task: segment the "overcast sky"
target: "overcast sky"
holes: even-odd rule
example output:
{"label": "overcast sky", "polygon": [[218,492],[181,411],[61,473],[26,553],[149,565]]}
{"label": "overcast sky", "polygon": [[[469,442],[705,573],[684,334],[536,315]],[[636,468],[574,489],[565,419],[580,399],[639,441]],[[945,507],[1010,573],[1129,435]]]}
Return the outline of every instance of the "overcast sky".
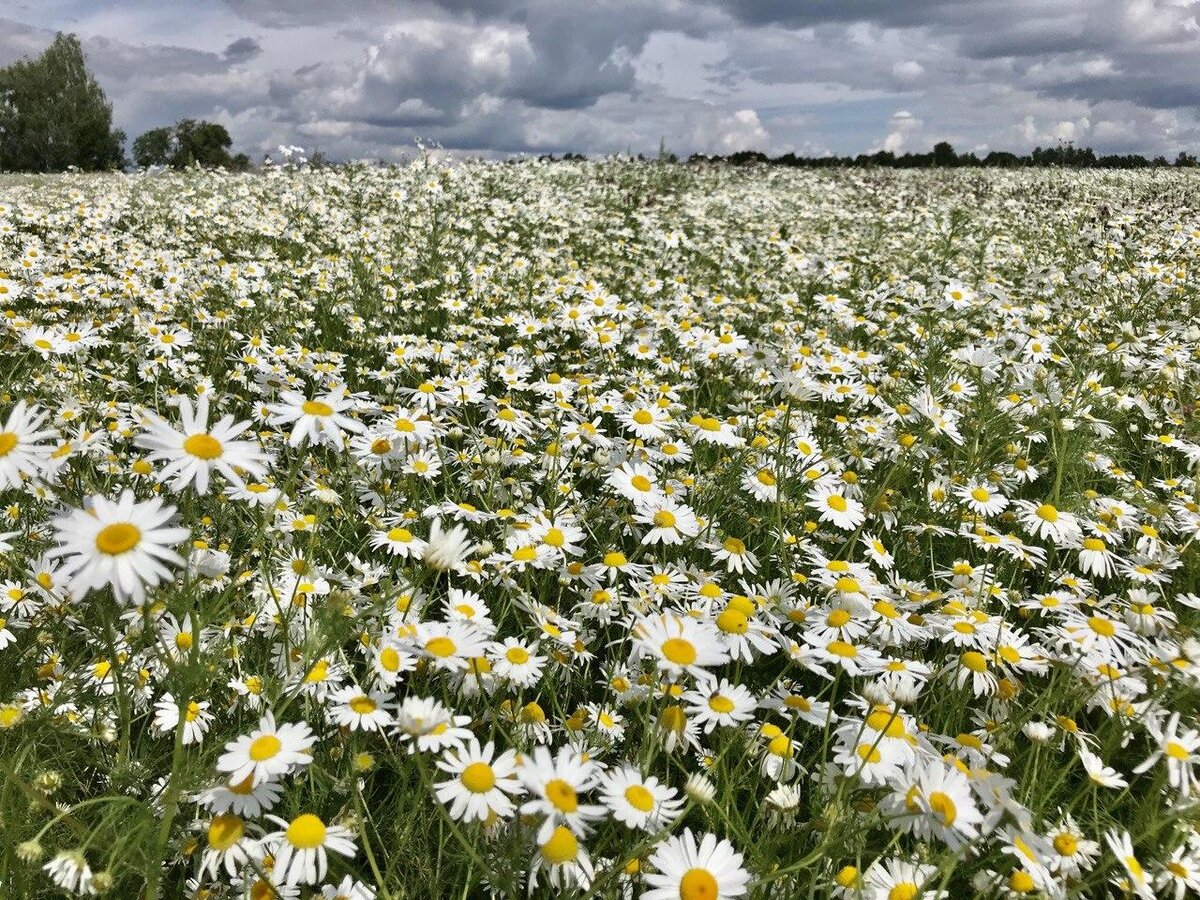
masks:
{"label": "overcast sky", "polygon": [[185,116],[221,121],[231,130],[236,148],[258,156],[282,143],[323,150],[333,158],[397,158],[419,139],[451,149],[498,155],[548,152],[656,152],[662,139],[675,152],[855,153],[880,149],[923,151],[944,138],[961,150],[1021,149],[1069,140],[1107,152],[1175,153],[1200,150],[1200,0],[428,0],[0,0],[0,64],[43,49],[58,29],[80,34],[93,69],[113,103],[115,120],[131,136]]}

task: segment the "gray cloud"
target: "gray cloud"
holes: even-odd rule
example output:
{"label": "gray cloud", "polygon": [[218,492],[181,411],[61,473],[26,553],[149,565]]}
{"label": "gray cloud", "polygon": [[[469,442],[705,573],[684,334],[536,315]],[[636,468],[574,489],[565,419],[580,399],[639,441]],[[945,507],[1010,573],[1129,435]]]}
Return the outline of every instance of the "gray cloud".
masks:
{"label": "gray cloud", "polygon": [[924,149],[943,138],[967,149],[1013,148],[1071,140],[1110,152],[1172,153],[1200,145],[1200,5],[1194,0],[815,0],[597,0],[579,4],[552,0],[338,0],[201,0],[189,16],[137,0],[100,12],[83,0],[65,0],[59,21],[21,11],[0,32],[0,62],[41,49],[58,27],[80,32],[96,73],[112,97],[118,123],[132,133],[185,115],[212,118],[227,124],[240,148],[259,153],[282,143],[300,143],[342,157],[396,157],[418,138],[467,152],[655,151],[662,140],[679,153],[756,147],[771,152],[857,152],[871,148]]}
{"label": "gray cloud", "polygon": [[245,62],[261,54],[262,50],[261,45],[251,37],[244,37],[230,43],[223,52],[224,58],[233,62]]}

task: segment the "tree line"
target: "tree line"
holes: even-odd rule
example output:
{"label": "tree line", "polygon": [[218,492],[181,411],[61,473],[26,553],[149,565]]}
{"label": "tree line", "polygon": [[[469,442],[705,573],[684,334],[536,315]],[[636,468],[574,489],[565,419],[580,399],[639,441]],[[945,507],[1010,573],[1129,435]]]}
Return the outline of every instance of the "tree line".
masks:
{"label": "tree line", "polygon": [[[0,171],[57,172],[73,169],[92,171],[123,169],[130,163],[123,150],[127,135],[112,124],[112,105],[87,67],[82,47],[76,35],[60,33],[37,59],[23,58],[0,70]],[[185,118],[172,125],[152,129],[132,142],[133,164],[142,166],[250,168],[250,158],[243,153],[231,155],[232,138],[221,124]]]}
{"label": "tree line", "polygon": [[1065,143],[1055,147],[1037,147],[1028,154],[1018,154],[1007,151],[992,151],[981,157],[972,152],[958,154],[950,143],[945,141],[935,144],[930,152],[895,154],[892,150],[854,156],[835,156],[807,157],[789,153],[773,157],[757,151],[743,151],[723,156],[694,154],[687,158],[688,163],[722,162],[738,165],[761,164],[807,168],[866,167],[898,168],[965,167],[1013,168],[1033,166],[1053,166],[1073,168],[1130,169],[1176,166],[1182,168],[1197,167],[1197,157],[1181,150],[1172,163],[1163,156],[1149,158],[1139,154],[1098,154],[1091,148]]}

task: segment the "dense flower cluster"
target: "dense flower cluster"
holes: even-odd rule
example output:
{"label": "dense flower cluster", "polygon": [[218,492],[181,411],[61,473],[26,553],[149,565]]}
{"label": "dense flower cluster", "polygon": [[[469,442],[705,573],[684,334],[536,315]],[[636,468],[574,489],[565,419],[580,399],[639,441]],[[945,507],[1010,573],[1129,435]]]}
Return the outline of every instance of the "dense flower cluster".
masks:
{"label": "dense flower cluster", "polygon": [[581,895],[671,900],[798,895],[892,900],[970,896],[1184,896],[1200,890],[1198,677],[1200,392],[1200,210],[1187,173],[805,173],[627,163],[440,165],[426,159],[405,168],[17,180],[0,189],[0,504],[1,894],[67,892],[207,898]]}

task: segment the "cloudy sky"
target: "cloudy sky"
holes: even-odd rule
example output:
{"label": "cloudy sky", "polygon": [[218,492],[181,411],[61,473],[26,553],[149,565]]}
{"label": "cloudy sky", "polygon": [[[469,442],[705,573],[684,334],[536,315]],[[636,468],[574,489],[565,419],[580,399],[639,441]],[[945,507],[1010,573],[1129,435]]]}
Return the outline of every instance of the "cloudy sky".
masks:
{"label": "cloudy sky", "polygon": [[679,154],[759,149],[772,154],[924,150],[943,138],[962,150],[1014,149],[1072,141],[1107,152],[1175,153],[1200,150],[1200,0],[421,0],[0,0],[0,65],[42,49],[59,29],[80,34],[94,71],[114,104],[115,123],[132,135],[185,116],[221,121],[252,157],[286,142],[324,151],[333,158],[395,158],[411,151],[417,139],[453,150],[492,155],[550,152],[655,152],[662,141]]}

